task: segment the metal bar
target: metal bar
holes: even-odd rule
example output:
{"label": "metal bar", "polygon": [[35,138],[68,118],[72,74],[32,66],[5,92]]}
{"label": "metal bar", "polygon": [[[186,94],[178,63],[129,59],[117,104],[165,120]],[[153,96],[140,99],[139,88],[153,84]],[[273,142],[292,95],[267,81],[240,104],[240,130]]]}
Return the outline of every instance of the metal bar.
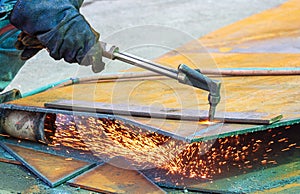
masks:
{"label": "metal bar", "polygon": [[121,54],[129,57],[140,61],[146,63],[150,64],[151,65],[155,66],[161,69],[164,69],[168,71],[173,72],[177,74],[178,74],[178,71],[175,69],[165,66],[163,66],[159,64],[146,59],[140,58],[142,57],[135,56],[131,54],[123,52],[121,53],[119,54]]}
{"label": "metal bar", "polygon": [[283,76],[300,75],[300,68],[298,67],[273,68],[262,68],[253,67],[249,68],[235,68],[207,69],[201,69],[201,73],[206,74],[215,75],[234,76],[281,76],[279,75]]}
{"label": "metal bar", "polygon": [[[142,117],[146,117],[168,119],[185,120],[194,121],[207,120],[207,111],[200,110],[182,109],[160,109],[151,107],[143,106],[136,106],[124,104],[111,104],[95,102],[92,103],[83,101],[58,100],[60,101],[50,102],[45,104],[45,107],[50,108],[88,112],[93,112],[110,114]],[[265,113],[241,112],[228,112],[224,113],[217,113],[215,120],[230,123],[236,123],[259,124],[271,124],[281,119],[282,115],[269,114]]]}
{"label": "metal bar", "polygon": [[125,55],[121,53],[114,53],[115,58],[123,62],[139,67],[155,72],[177,80],[177,73],[174,72],[162,67],[151,63],[151,64],[144,61],[138,60],[140,59],[133,58],[130,56]]}

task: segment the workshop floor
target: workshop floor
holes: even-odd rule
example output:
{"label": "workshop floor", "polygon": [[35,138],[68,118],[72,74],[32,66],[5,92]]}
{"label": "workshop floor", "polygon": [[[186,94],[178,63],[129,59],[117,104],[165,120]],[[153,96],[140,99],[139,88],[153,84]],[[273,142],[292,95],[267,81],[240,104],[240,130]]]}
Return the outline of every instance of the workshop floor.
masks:
{"label": "workshop floor", "polygon": [[[250,2],[247,0],[225,0],[221,1],[201,0],[191,0],[187,1],[171,0],[163,1],[156,0],[152,1],[114,0],[87,0],[82,10],[83,13],[97,31],[101,32],[102,39],[124,46],[127,50],[131,46],[138,46],[129,44],[133,42],[145,43],[142,36],[138,36],[141,32],[141,28],[135,28],[136,26],[147,25],[157,25],[166,26],[185,35],[184,40],[176,39],[171,36],[163,36],[164,40],[171,48],[175,48],[190,39],[194,38],[198,38],[208,33],[246,17],[281,4],[284,0],[254,0]],[[79,68],[79,66],[74,64],[70,65],[60,61],[54,61],[48,56],[46,51],[39,54],[35,57],[27,62],[11,85],[6,89],[19,88],[23,93],[41,86],[60,80],[71,77],[84,76],[92,76],[93,74],[89,68]],[[17,165],[8,164],[0,162],[0,193],[68,193],[92,193],[90,192],[62,185],[54,189],[49,189],[45,184],[38,180],[24,169]],[[140,48],[140,51],[134,51],[147,58],[156,58],[169,50],[163,49],[157,49],[149,54],[149,50]],[[116,72],[127,67],[116,63],[110,63],[105,72]],[[5,152],[0,150],[0,156]]]}

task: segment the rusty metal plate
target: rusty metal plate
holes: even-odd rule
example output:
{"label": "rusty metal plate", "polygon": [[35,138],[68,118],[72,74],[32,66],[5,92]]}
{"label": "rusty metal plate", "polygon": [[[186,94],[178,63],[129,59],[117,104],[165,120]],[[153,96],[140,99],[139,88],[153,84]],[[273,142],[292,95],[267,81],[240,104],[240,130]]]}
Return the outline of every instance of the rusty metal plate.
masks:
{"label": "rusty metal plate", "polygon": [[[60,100],[52,102],[45,103],[45,107],[49,108],[53,108],[67,110],[102,113],[109,114],[121,115],[142,117],[146,117],[166,119],[185,120],[192,121],[207,120],[208,115],[208,111],[201,110],[165,108],[162,109],[157,107],[144,106],[140,106],[124,104],[112,104],[96,102],[92,102],[73,100]],[[235,123],[258,124],[271,124],[278,121],[282,118],[282,115],[264,113],[252,112],[227,112],[225,113],[216,113],[215,120],[224,122],[229,123]]]}
{"label": "rusty metal plate", "polygon": [[97,167],[83,174],[68,182],[69,185],[97,192],[104,193],[146,193],[144,192],[156,194],[165,193],[165,192],[146,178],[138,171],[132,168],[125,160],[120,157],[115,157],[107,163]]}
{"label": "rusty metal plate", "polygon": [[18,146],[6,143],[0,143],[2,147],[12,155],[25,166],[29,170],[51,187],[57,186],[78,175],[94,166],[94,164],[79,160],[50,154],[39,151]]}

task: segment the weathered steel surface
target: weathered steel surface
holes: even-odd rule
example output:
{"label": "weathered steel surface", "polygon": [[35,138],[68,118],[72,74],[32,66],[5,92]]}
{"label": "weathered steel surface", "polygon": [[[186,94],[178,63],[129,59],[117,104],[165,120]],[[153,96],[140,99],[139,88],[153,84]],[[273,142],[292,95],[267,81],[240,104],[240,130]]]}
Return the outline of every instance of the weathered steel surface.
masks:
{"label": "weathered steel surface", "polygon": [[120,158],[115,158],[110,161],[87,172],[83,174],[68,182],[71,186],[78,187],[89,190],[102,193],[147,193],[160,194],[165,192],[146,178],[139,172],[131,167],[130,164],[124,161]]}
{"label": "weathered steel surface", "polygon": [[[180,120],[195,121],[207,120],[208,111],[187,109],[182,109],[161,108],[145,106],[139,106],[124,104],[111,104],[95,102],[76,101],[66,100],[58,100],[58,101],[46,103],[44,107],[50,108],[54,108],[58,109],[78,111],[89,112],[104,113],[108,114],[132,116],[141,117],[151,118],[170,119]],[[222,113],[216,114],[215,119],[216,122],[234,123],[257,124],[271,124],[278,121],[282,118],[282,115],[273,115],[266,113],[258,113],[248,112],[232,113],[228,112],[226,113]]]}
{"label": "weathered steel surface", "polygon": [[[252,186],[261,183],[260,190],[279,191],[277,189],[282,186],[287,189],[283,191],[294,191],[299,181],[299,161],[287,161],[290,148],[296,142],[290,142],[284,137],[276,141],[285,145],[276,154],[265,148],[275,143],[267,142],[255,133],[263,132],[267,134],[276,127],[292,125],[300,122],[299,100],[300,92],[300,76],[252,76],[250,77],[225,77],[215,78],[221,80],[223,84],[222,98],[219,107],[219,112],[266,112],[274,114],[282,114],[286,120],[267,126],[232,124],[225,124],[218,126],[211,126],[197,122],[154,119],[134,118],[135,121],[181,136],[188,137],[192,136],[198,140],[218,138],[224,143],[223,147],[219,146],[221,155],[205,155],[211,159],[208,168],[215,167],[211,164],[219,165],[226,161],[226,151],[221,151],[227,148],[233,167],[250,168],[252,162],[256,164],[260,162],[264,164],[268,160],[272,166],[264,171],[264,166],[246,174],[228,171],[228,177],[212,181],[217,185],[207,184],[207,188],[214,189],[222,188],[235,191],[255,191]],[[156,61],[175,68],[179,64],[184,63],[194,68],[233,68],[300,67],[300,56],[297,45],[291,43],[297,43],[300,36],[299,26],[300,18],[300,4],[298,0],[291,0],[283,5],[256,15],[219,30],[200,39],[204,46],[214,53],[200,53],[198,40],[187,44],[175,52],[170,52]],[[208,110],[207,95],[201,91],[180,85],[172,80],[158,80],[136,80],[92,83],[73,86],[57,89],[33,96],[15,101],[10,103],[26,106],[43,107],[45,102],[51,102],[59,99],[78,100],[116,104],[121,103],[149,106],[157,104],[166,107],[177,109],[188,109],[199,108],[203,110]],[[255,155],[256,148],[263,153],[249,162],[243,159],[241,154],[244,148],[241,144],[235,146],[238,140],[249,134],[257,135],[246,142],[249,155]],[[178,160],[174,169],[188,173],[187,169],[194,167],[193,161],[197,162],[196,157],[185,153],[184,157],[189,160]],[[269,154],[286,161],[277,166],[274,161],[270,160]],[[205,187],[200,183],[194,183],[194,187]],[[232,141],[230,149],[225,137]],[[297,137],[297,132],[293,132],[290,137]],[[299,154],[293,157],[298,159]],[[180,174],[179,180],[184,175]],[[201,167],[195,169],[201,171]],[[158,183],[158,177],[154,175]],[[219,172],[217,169],[212,172]]]}
{"label": "weathered steel surface", "polygon": [[[300,36],[299,21],[299,10],[300,12],[299,0],[290,0],[285,3],[277,7],[249,17],[240,21],[224,27],[201,38],[201,42],[208,48],[217,48],[221,52],[237,49],[249,50],[248,52],[272,52],[280,53],[278,52],[292,53],[297,49],[297,54],[299,52],[299,48],[295,47],[298,43],[299,39],[296,38]],[[270,41],[275,42],[281,47],[279,47],[269,44]],[[266,48],[262,50],[259,49],[262,44]],[[184,47],[188,49],[192,47]],[[252,48],[256,46],[256,49]]]}
{"label": "weathered steel surface", "polygon": [[5,149],[25,166],[29,170],[51,187],[54,187],[65,182],[70,179],[79,174],[91,168],[93,164],[75,159],[50,154],[14,145],[5,143],[1,143],[1,146]]}

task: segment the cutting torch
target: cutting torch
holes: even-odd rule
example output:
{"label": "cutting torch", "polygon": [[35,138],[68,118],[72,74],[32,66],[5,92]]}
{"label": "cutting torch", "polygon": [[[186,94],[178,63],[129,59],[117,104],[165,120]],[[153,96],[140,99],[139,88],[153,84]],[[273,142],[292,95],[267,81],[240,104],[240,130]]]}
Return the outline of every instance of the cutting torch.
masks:
{"label": "cutting torch", "polygon": [[[192,86],[209,92],[208,99],[210,107],[209,108],[208,118],[211,123],[214,119],[217,105],[220,101],[220,94],[221,82],[217,80],[213,80],[202,74],[200,70],[196,70],[191,68],[184,64],[180,64],[177,69],[170,68],[142,58],[129,54],[125,52],[121,52],[117,46],[111,45],[104,42],[99,42],[99,46],[102,53],[101,53],[103,57],[113,60],[117,60],[145,69],[155,72],[159,74],[176,80],[180,83]],[[100,66],[98,62],[97,64],[92,64],[92,68],[94,72],[99,72],[103,70],[103,62]]]}

